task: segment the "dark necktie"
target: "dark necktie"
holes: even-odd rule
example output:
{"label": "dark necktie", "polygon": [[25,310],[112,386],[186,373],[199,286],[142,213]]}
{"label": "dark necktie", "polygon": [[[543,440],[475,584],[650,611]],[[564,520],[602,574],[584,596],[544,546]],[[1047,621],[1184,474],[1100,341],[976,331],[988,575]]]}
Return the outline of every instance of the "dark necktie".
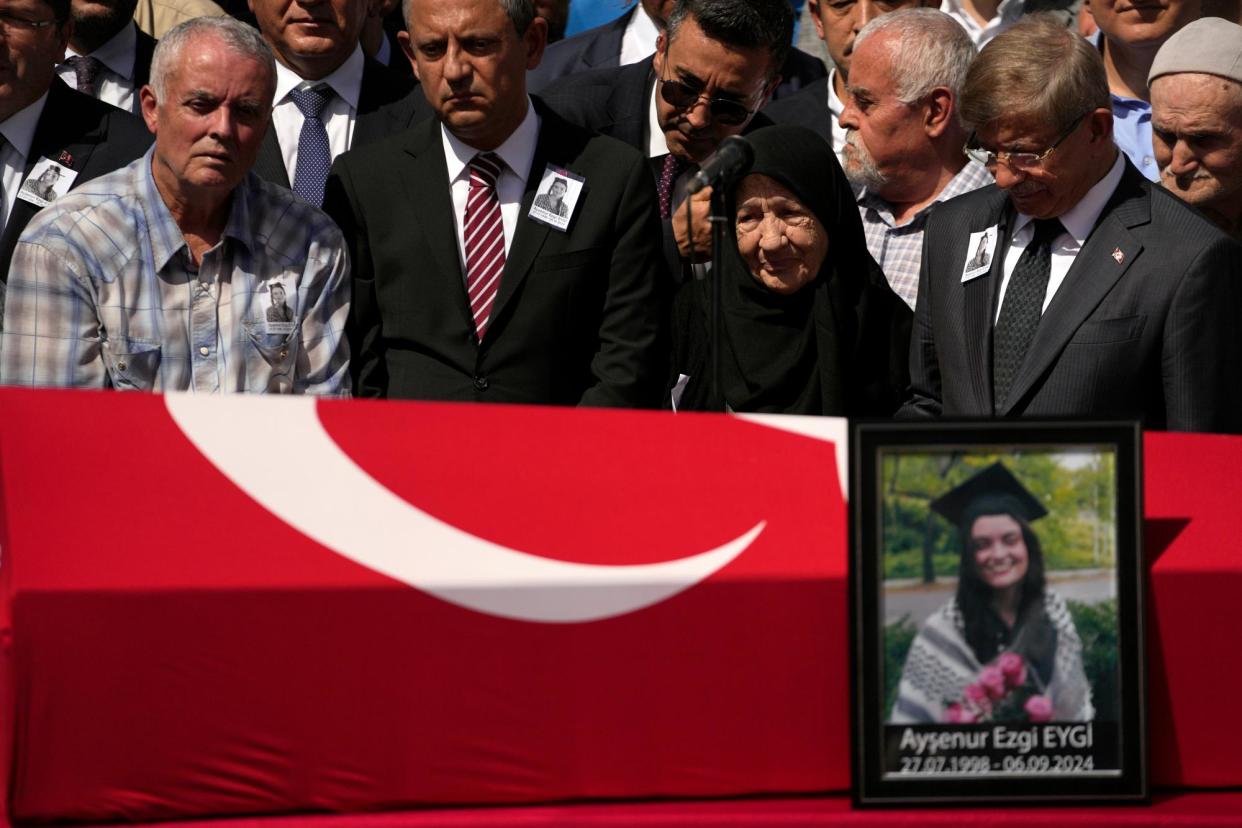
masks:
{"label": "dark necktie", "polygon": [[658,185],[658,193],[661,218],[666,220],[671,217],[673,192],[677,178],[689,166],[683,161],[671,153],[665,156]]}
{"label": "dark necktie", "polygon": [[88,56],[71,56],[64,61],[74,69],[77,90],[93,97],[97,97],[96,83],[103,68],[103,64],[98,59]]}
{"label": "dark necktie", "polygon": [[481,342],[488,327],[493,304],[505,263],[505,241],[502,214],[496,187],[504,163],[495,153],[480,153],[471,162],[467,204],[464,216],[464,243],[466,259],[466,287],[478,338]]}
{"label": "dark necktie", "polygon": [[334,94],[330,86],[320,85],[304,90],[293,90],[288,94],[304,117],[299,137],[295,175],[292,189],[294,193],[315,206],[321,206],[326,180],[330,170],[332,159],[328,136],[320,116]]}
{"label": "dark necktie", "polygon": [[1052,240],[1063,232],[1063,227],[1058,218],[1034,220],[1034,236],[1021,255],[1011,276],[993,335],[993,386],[994,410],[999,412],[1005,404],[1010,387],[1022,364],[1040,321],[1050,274]]}

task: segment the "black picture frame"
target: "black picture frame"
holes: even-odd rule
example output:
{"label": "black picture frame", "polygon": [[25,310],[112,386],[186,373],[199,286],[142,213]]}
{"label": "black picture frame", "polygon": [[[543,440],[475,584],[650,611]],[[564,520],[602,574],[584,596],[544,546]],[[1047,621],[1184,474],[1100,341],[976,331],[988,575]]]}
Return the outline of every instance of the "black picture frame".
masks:
{"label": "black picture frame", "polygon": [[[925,804],[1133,802],[1148,799],[1142,531],[1142,434],[1136,422],[991,422],[853,423],[851,433],[850,558],[853,800],[859,807]],[[1003,514],[998,525],[1008,533],[1009,553],[985,536],[997,519],[976,517],[980,508],[960,510],[956,526],[936,511],[950,511],[938,497],[998,461],[1056,518],[1030,519],[1018,545]],[[974,506],[992,510],[995,500],[975,498]]]}

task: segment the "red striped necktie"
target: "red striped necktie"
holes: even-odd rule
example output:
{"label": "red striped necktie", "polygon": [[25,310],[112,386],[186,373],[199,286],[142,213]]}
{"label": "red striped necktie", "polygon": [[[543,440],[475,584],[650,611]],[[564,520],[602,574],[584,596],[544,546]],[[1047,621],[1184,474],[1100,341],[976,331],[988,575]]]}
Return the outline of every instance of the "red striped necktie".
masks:
{"label": "red striped necktie", "polygon": [[494,153],[479,153],[470,163],[470,180],[464,220],[464,241],[466,261],[466,284],[469,301],[478,338],[481,342],[486,332],[505,261],[505,241],[501,210],[495,185],[505,163]]}

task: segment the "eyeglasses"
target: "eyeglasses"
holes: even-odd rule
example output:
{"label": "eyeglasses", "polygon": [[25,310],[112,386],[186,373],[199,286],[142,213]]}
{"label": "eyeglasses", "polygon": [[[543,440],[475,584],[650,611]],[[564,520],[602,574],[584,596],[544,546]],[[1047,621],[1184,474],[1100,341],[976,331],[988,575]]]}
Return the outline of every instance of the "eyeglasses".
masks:
{"label": "eyeglasses", "polygon": [[[705,99],[713,120],[722,125],[735,126],[745,123],[754,113],[758,107],[751,108],[738,100],[712,97]],[[703,100],[706,93],[681,81],[659,78],[661,96],[666,103],[680,110],[690,110]]]}
{"label": "eyeglasses", "polygon": [[1089,112],[1085,112],[1074,120],[1068,128],[1043,153],[1018,152],[1012,153],[1003,151],[995,152],[984,149],[977,145],[977,137],[973,132],[963,149],[966,156],[989,168],[1004,162],[1011,170],[1029,170],[1040,166],[1045,159],[1074,131]]}
{"label": "eyeglasses", "polygon": [[6,11],[0,10],[0,28],[7,32],[19,32],[39,30],[58,23],[57,19],[37,20],[31,20]]}

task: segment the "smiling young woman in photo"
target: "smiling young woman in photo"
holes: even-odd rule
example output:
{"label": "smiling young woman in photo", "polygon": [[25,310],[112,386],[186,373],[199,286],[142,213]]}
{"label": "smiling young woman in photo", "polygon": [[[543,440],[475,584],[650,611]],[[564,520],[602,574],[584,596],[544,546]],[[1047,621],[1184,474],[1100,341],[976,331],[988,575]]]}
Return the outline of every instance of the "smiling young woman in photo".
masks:
{"label": "smiling young woman in photo", "polygon": [[956,594],[925,621],[908,652],[890,723],[972,722],[998,715],[1007,697],[1018,698],[1018,710],[1032,720],[1087,721],[1095,715],[1082,661],[1082,644],[1063,598],[1046,587],[1041,543],[1029,524],[1047,514],[1045,507],[1000,463],[994,463],[930,504],[932,509],[959,527],[962,557]]}

